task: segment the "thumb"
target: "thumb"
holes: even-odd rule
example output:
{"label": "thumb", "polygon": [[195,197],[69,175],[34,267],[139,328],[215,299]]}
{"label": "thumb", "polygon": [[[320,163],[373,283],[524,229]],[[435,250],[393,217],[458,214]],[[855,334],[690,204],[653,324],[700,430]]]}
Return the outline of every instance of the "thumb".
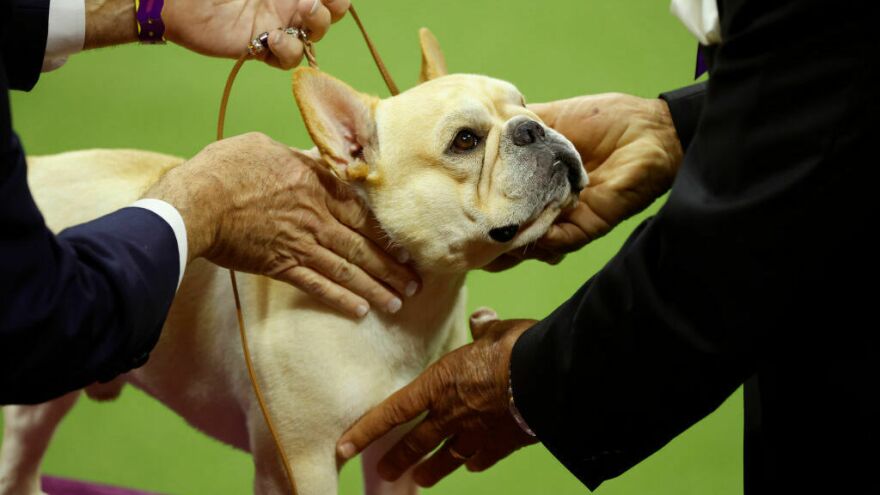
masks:
{"label": "thumb", "polygon": [[553,102],[548,102],[546,103],[533,103],[527,105],[528,110],[533,112],[546,124],[551,127],[554,127],[557,117],[557,105]]}
{"label": "thumb", "polygon": [[473,312],[470,318],[470,324],[472,336],[474,340],[477,340],[483,336],[493,323],[499,320],[497,313],[493,309],[486,307],[482,307]]}

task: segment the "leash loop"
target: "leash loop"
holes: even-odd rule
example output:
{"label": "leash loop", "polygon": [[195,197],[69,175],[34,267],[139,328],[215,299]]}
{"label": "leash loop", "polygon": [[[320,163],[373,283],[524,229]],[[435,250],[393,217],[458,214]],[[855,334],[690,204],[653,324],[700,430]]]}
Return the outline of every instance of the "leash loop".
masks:
{"label": "leash loop", "polygon": [[[249,346],[235,270],[229,269],[230,281],[232,286],[237,320],[243,353],[250,381],[260,409],[274,442],[288,482],[291,495],[297,495],[296,485],[289,458],[273,421],[257,378]],[[237,59],[228,76],[221,99],[218,117],[216,138],[218,141],[223,139],[227,107],[233,84],[242,67],[247,60],[255,57],[259,53],[250,48]],[[399,91],[355,10],[352,4],[348,10],[354,19],[387,86],[389,91],[393,95],[398,95]],[[310,67],[318,69],[318,65],[314,52],[314,44],[309,40],[305,30],[294,28],[286,28],[285,33],[299,37],[304,46],[304,55]]]}

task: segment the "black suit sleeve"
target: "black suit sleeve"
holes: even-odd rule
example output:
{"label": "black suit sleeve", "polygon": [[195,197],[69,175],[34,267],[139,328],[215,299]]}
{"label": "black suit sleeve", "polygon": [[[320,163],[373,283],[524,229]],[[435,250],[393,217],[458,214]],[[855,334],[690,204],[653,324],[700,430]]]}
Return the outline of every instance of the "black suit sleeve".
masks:
{"label": "black suit sleeve", "polygon": [[663,93],[659,96],[668,104],[673,122],[683,150],[687,150],[694,136],[702,111],[705,100],[707,83],[703,82],[675,90]]}
{"label": "black suit sleeve", "polygon": [[[731,19],[709,81],[701,117],[666,204],[656,216],[642,223],[615,257],[564,304],[522,336],[514,347],[511,364],[514,399],[524,418],[548,449],[590,489],[632,467],[717,407],[760,366],[771,366],[808,379],[825,368],[842,369],[877,352],[876,312],[871,289],[865,289],[865,278],[877,273],[876,242],[865,237],[876,221],[876,136],[880,134],[877,82],[880,66],[867,15],[850,15],[850,9],[823,2],[766,2],[742,0],[725,11]],[[782,456],[816,456],[808,447],[793,453],[783,444]],[[814,418],[813,428],[821,429],[824,418]],[[804,431],[804,444],[809,445],[810,431]]]}
{"label": "black suit sleeve", "polygon": [[0,4],[0,104],[0,403],[38,403],[99,380],[108,380],[145,362],[157,339],[175,292],[180,268],[177,242],[171,227],[155,213],[139,208],[125,208],[97,220],[68,229],[56,236],[47,227],[28,190],[25,154],[11,126],[7,88],[29,89],[38,78],[45,45],[48,3],[37,0],[3,0]]}
{"label": "black suit sleeve", "polygon": [[48,24],[49,0],[3,0],[3,5],[0,9],[4,14],[0,31],[0,51],[7,78],[7,88],[29,91],[36,83],[39,78],[47,42]]}

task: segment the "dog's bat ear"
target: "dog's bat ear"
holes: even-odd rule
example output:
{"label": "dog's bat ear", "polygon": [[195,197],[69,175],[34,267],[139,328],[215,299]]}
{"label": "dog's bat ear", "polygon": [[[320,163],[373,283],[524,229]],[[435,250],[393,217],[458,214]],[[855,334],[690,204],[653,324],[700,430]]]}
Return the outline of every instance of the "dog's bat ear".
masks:
{"label": "dog's bat ear", "polygon": [[293,74],[293,92],[309,134],[327,164],[332,167],[334,174],[346,181],[355,181],[367,179],[370,171],[366,158],[368,150],[375,149],[376,141],[375,108],[380,99],[358,92],[341,81],[315,69],[303,67],[295,70]]}
{"label": "dog's bat ear", "polygon": [[422,53],[422,62],[419,80],[420,83],[446,75],[448,72],[444,55],[435,36],[426,28],[420,28],[419,33],[420,42]]}

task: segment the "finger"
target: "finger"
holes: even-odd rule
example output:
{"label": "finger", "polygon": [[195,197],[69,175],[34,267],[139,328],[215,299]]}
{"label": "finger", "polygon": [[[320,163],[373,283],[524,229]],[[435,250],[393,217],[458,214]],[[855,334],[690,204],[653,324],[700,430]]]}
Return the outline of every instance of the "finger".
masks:
{"label": "finger", "polygon": [[383,285],[364,272],[361,268],[330,250],[318,245],[310,254],[307,263],[311,268],[315,269],[340,286],[366,299],[374,306],[392,314],[400,310],[402,306],[402,300]]}
{"label": "finger", "polygon": [[481,472],[491,467],[504,458],[512,452],[505,449],[501,449],[495,446],[482,450],[478,452],[465,463],[467,470],[473,472]]}
{"label": "finger", "polygon": [[511,268],[521,263],[525,259],[514,256],[506,252],[482,268],[485,271],[492,273],[503,271]]}
{"label": "finger", "polygon": [[546,124],[552,128],[555,124],[557,119],[557,105],[552,102],[546,103],[532,103],[527,105],[528,110],[533,112]]}
{"label": "finger", "polygon": [[[394,244],[388,235],[366,207],[358,203],[357,207],[350,204],[337,208],[330,208],[341,222],[349,227],[365,236],[394,257],[401,264],[406,264],[411,260],[411,256],[407,250],[401,246]],[[416,273],[411,270],[411,273]]]}
{"label": "finger", "polygon": [[571,252],[580,248],[611,230],[611,225],[591,209],[582,199],[576,206],[557,221],[537,243],[542,248],[557,252]]}
{"label": "finger", "polygon": [[266,62],[271,65],[275,65],[283,70],[287,70],[299,65],[302,59],[304,51],[304,47],[301,41],[297,38],[284,32],[283,30],[275,30],[270,34],[269,43],[270,56],[267,56]]}
{"label": "finger", "polygon": [[331,15],[332,22],[336,22],[342,18],[348,10],[350,6],[350,0],[323,0],[322,2],[329,11]]}
{"label": "finger", "polygon": [[387,481],[395,481],[405,472],[438,446],[447,435],[441,424],[429,415],[428,417],[405,435],[383,456],[377,467],[380,476]]}
{"label": "finger", "polygon": [[499,321],[498,314],[493,309],[486,307],[482,307],[473,312],[470,317],[470,326],[473,339],[476,340],[482,337],[491,327],[495,322]]}
{"label": "finger", "polygon": [[321,274],[307,267],[297,266],[273,275],[273,278],[293,285],[316,298],[325,304],[352,317],[360,318],[366,315],[370,308],[367,300],[329,280]]}
{"label": "finger", "polygon": [[560,263],[564,258],[566,254],[552,250],[540,245],[531,246],[527,254],[527,258],[538,260],[553,265]]}
{"label": "finger", "polygon": [[571,252],[579,249],[590,242],[591,238],[584,232],[580,226],[569,222],[564,222],[556,224],[538,241],[538,245],[545,249],[564,252]]}
{"label": "finger", "polygon": [[320,0],[306,0],[299,5],[298,12],[302,20],[302,27],[307,30],[309,40],[313,42],[319,41],[323,38],[327,31],[331,22],[331,14],[327,7],[326,8]]}
{"label": "finger", "polygon": [[[351,263],[359,267],[376,279],[387,284],[399,294],[410,297],[418,291],[420,284],[419,277],[411,267],[400,263],[374,243],[357,232],[343,226],[336,228],[325,228],[318,232],[318,239],[321,245],[331,250]],[[382,285],[374,281],[375,286]]]}
{"label": "finger", "polygon": [[[322,176],[322,181],[328,189],[335,187],[333,200],[327,201],[328,208],[332,215],[343,224],[369,238],[378,245],[383,246],[391,244],[388,234],[384,230],[361,199],[352,192],[348,186],[339,183],[337,179],[331,177],[327,180]],[[400,263],[406,263],[410,258],[409,252],[398,246],[389,246],[386,250],[392,253]],[[332,181],[332,185],[327,182]]]}
{"label": "finger", "polygon": [[435,386],[436,376],[432,371],[432,366],[411,383],[397,391],[380,404],[369,411],[344,433],[337,443],[337,453],[341,459],[346,460],[359,453],[370,444],[396,427],[412,420],[428,409],[431,404],[431,393],[429,387]]}
{"label": "finger", "polygon": [[[418,465],[413,472],[413,479],[418,485],[426,488],[434,485],[466,462],[470,458],[474,456],[480,443],[475,435],[470,435],[462,437],[457,436],[450,439],[439,449],[426,460]],[[465,457],[464,460],[457,456]]]}

